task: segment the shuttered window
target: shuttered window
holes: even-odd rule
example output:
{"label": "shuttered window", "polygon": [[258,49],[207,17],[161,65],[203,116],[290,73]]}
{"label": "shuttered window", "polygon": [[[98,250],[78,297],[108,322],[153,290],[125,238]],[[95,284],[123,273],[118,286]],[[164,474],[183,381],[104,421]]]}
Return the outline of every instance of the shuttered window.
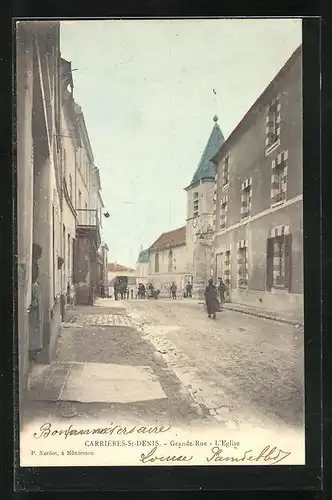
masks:
{"label": "shuttered window", "polygon": [[291,291],[291,234],[283,234],[278,236],[267,238],[267,290],[271,290],[273,288],[283,288]]}
{"label": "shuttered window", "polygon": [[286,236],[285,234],[285,287],[289,290],[287,291],[291,292],[291,286],[292,278],[291,273],[292,269],[291,254],[291,234],[287,234]]}
{"label": "shuttered window", "polygon": [[80,275],[79,272],[79,241],[76,239],[74,239],[73,242],[73,282],[75,283],[79,283],[79,279]]}
{"label": "shuttered window", "polygon": [[267,289],[269,292],[272,288],[273,282],[273,242],[274,238],[268,238],[267,241]]}
{"label": "shuttered window", "polygon": [[268,113],[266,119],[266,132],[265,145],[266,149],[270,148],[280,140],[280,100],[276,99],[269,108]]}

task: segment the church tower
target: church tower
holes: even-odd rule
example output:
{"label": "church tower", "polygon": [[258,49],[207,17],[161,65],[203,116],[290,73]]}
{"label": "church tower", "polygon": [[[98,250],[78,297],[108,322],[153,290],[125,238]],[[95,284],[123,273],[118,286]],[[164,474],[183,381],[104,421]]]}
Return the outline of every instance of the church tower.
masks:
{"label": "church tower", "polygon": [[194,292],[194,296],[198,298],[202,298],[202,293],[210,276],[211,254],[211,242],[213,229],[214,191],[217,166],[212,159],[217,153],[224,142],[224,138],[218,123],[218,116],[213,116],[214,124],[213,128],[194,175],[190,183],[185,189],[187,193],[186,245],[187,247],[187,274],[193,277]]}

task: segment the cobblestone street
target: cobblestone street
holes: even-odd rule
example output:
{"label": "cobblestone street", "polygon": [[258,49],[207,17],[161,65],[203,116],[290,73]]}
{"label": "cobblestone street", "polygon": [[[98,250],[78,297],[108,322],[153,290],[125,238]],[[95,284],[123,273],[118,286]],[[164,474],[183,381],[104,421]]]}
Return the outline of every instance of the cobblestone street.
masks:
{"label": "cobblestone street", "polygon": [[303,425],[304,398],[303,331],[293,326],[228,310],[224,310],[218,314],[216,322],[207,318],[203,305],[198,306],[196,301],[152,301],[148,304],[140,301],[126,302],[127,310],[140,325],[147,337],[162,354],[164,358],[195,399],[211,412],[216,418],[232,420],[238,427],[247,423],[254,425],[284,425],[297,427]]}
{"label": "cobblestone street", "polygon": [[[34,415],[53,415],[65,417],[72,414],[82,419],[101,417],[130,419],[134,421],[163,421],[189,425],[217,422],[231,428],[278,426],[297,427],[303,425],[303,332],[296,327],[227,310],[220,311],[216,321],[207,319],[204,307],[195,301],[182,300],[176,301],[163,300],[155,301],[113,301],[109,299],[99,299],[94,307],[77,307],[69,311],[58,341],[56,367],[67,367],[73,362],[75,369],[81,365],[106,367],[150,367],[165,396],[155,399],[149,395],[149,388],[140,401],[121,402],[90,401],[60,401],[70,369],[63,368],[63,380],[58,381],[59,389],[56,397],[39,396],[27,412],[28,418]],[[98,393],[100,382],[91,379],[90,383]],[[130,393],[130,379],[122,391]],[[48,380],[53,376],[47,374]]]}

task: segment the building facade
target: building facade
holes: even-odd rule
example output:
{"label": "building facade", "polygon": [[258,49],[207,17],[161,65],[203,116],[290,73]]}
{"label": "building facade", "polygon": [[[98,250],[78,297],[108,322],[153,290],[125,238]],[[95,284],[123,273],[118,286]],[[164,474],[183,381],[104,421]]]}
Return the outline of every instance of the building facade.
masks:
{"label": "building facade", "polygon": [[153,244],[149,249],[149,268],[148,272],[149,280],[160,292],[160,297],[169,297],[171,284],[174,282],[176,283],[179,295],[183,295],[188,280],[187,265],[186,230],[185,225],[181,228],[162,234]]}
{"label": "building facade", "polygon": [[[103,206],[100,191],[99,170],[95,167],[83,115],[73,98],[73,83],[71,75],[71,65],[60,57],[60,23],[56,21],[19,21],[17,25],[17,77],[16,81],[17,167],[17,203],[18,325],[18,346],[20,398],[24,397],[28,384],[28,376],[35,362],[46,364],[53,360],[58,336],[67,306],[78,298],[79,303],[82,282],[86,287],[90,299],[92,286],[98,278],[97,258],[96,254],[100,244],[100,216]],[[82,269],[88,268],[89,276],[88,280]]]}
{"label": "building facade", "polygon": [[223,277],[228,286],[230,301],[280,311],[291,311],[302,316],[303,312],[303,227],[302,204],[302,51],[299,47],[223,144],[214,159],[217,166],[214,200],[214,232],[211,270],[214,278]]}
{"label": "building facade", "polygon": [[73,95],[73,86],[71,63],[62,58],[61,62],[62,76],[62,129],[61,133],[63,162],[65,166],[63,178],[65,204],[64,208],[62,229],[63,233],[63,253],[66,257],[63,268],[63,303],[67,304],[74,300],[78,304],[93,304],[94,300],[100,289],[101,258],[98,252],[101,243],[102,211],[104,204],[100,193],[101,189],[99,170],[95,165],[93,154],[83,113],[81,108],[75,101]]}
{"label": "building facade", "polygon": [[61,237],[61,211],[63,202],[61,188],[62,165],[61,161],[59,137],[60,129],[60,75],[59,22],[55,21],[50,22],[31,21],[17,23],[17,77],[16,81],[17,109],[16,113],[17,133],[17,217],[18,289],[18,353],[20,377],[20,398],[23,398],[31,365],[37,358],[42,362],[50,361],[60,327],[61,315],[60,309],[62,256]]}

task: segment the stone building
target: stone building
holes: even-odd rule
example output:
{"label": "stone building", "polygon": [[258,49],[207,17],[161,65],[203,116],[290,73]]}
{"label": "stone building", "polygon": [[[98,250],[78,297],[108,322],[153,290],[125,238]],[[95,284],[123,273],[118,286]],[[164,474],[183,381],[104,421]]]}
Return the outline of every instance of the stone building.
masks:
{"label": "stone building", "polygon": [[178,229],[164,233],[153,243],[149,249],[149,269],[148,274],[150,283],[151,281],[157,290],[159,288],[161,297],[168,297],[170,293],[170,287],[173,281],[177,284],[178,293],[183,295],[184,290],[188,280],[187,269],[186,227],[184,226]]}
{"label": "stone building", "polygon": [[34,362],[47,364],[53,360],[57,338],[68,303],[78,301],[87,302],[93,300],[93,286],[100,276],[96,254],[100,243],[101,218],[103,206],[98,168],[95,166],[82,111],[74,101],[71,64],[60,58],[60,23],[56,21],[19,21],[17,25],[16,91],[17,101],[16,111],[17,135],[17,213],[18,305],[17,309],[19,342],[18,346],[20,395],[22,399],[28,384],[28,377]]}
{"label": "stone building", "polygon": [[210,276],[210,267],[213,236],[213,217],[214,205],[213,201],[216,171],[217,169],[216,165],[212,160],[224,142],[224,138],[222,133],[218,124],[218,117],[215,115],[213,128],[194,175],[190,183],[185,189],[187,193],[186,245],[186,258],[187,264],[186,273],[193,282],[193,295],[197,298],[202,298],[206,283]]}
{"label": "stone building", "polygon": [[102,211],[104,205],[101,195],[101,188],[99,170],[95,165],[93,154],[83,113],[81,108],[75,101],[73,95],[73,84],[71,63],[62,58],[61,62],[62,78],[62,127],[61,134],[64,171],[63,179],[65,200],[62,229],[63,235],[63,253],[66,257],[63,268],[63,294],[66,298],[65,303],[70,302],[73,295],[77,304],[92,304],[97,293],[100,282],[100,258],[97,253],[101,243]]}
{"label": "stone building", "polygon": [[[61,268],[63,261],[63,250],[61,244],[61,212],[63,201],[61,188],[62,168],[59,137],[60,131],[60,76],[59,21],[19,21],[17,25],[16,93],[17,155],[17,233],[18,285],[18,351],[20,380],[20,398],[23,398],[31,365],[37,358],[42,362],[48,362],[52,355],[60,325]],[[33,296],[33,290],[39,291]]]}
{"label": "stone building", "polygon": [[281,311],[294,311],[297,315],[302,314],[303,302],[303,261],[302,170],[302,50],[300,46],[249,110],[215,155],[214,160],[218,167],[215,188],[215,209],[212,269],[215,280],[221,275],[229,286],[231,301]]}

